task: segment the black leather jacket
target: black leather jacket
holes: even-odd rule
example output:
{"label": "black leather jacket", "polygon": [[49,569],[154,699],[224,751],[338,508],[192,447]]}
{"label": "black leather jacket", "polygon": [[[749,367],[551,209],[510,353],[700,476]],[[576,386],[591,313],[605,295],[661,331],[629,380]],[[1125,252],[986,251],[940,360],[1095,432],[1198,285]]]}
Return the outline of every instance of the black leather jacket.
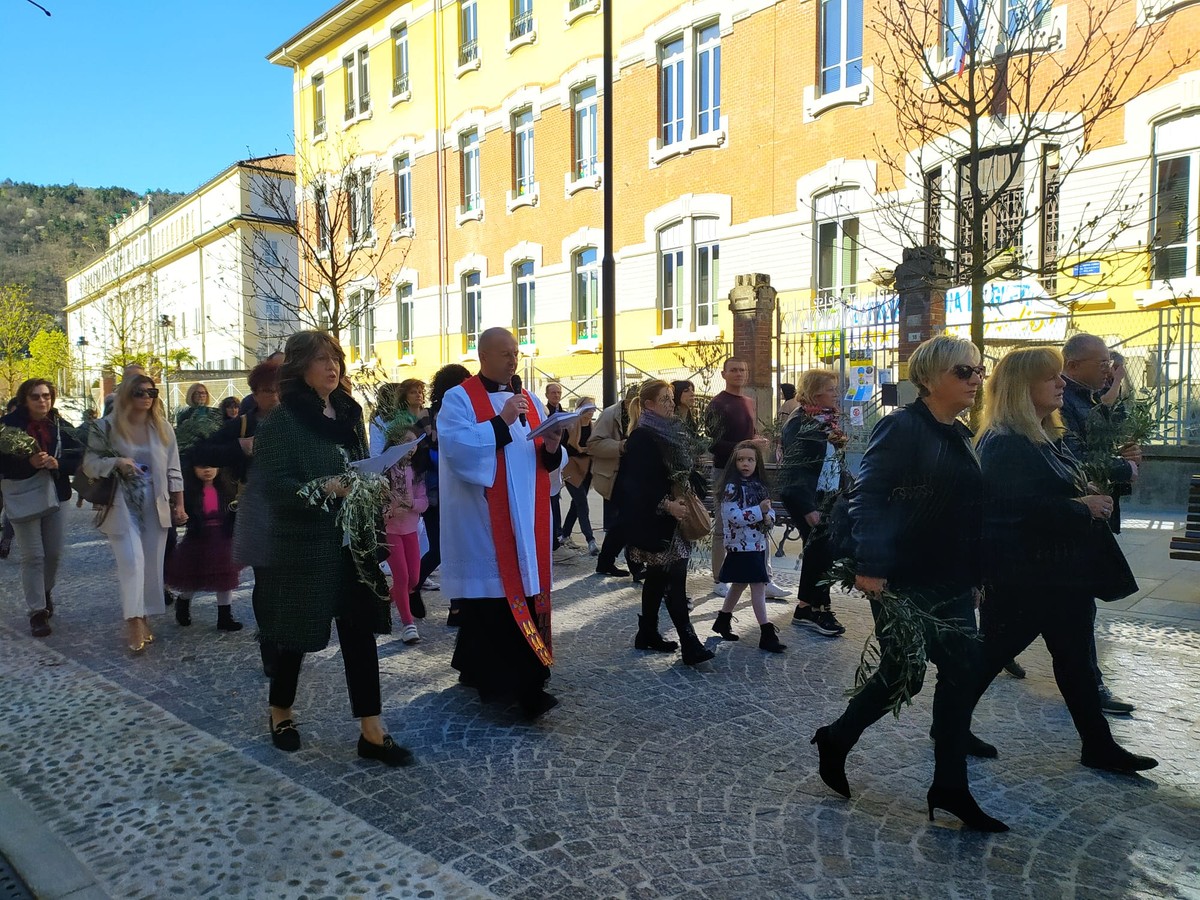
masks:
{"label": "black leather jacket", "polygon": [[983,478],[969,428],[957,421],[949,425],[938,422],[922,400],[918,400],[881,419],[872,432],[850,502],[858,574],[887,579],[892,587],[928,587],[959,592],[982,585],[981,546]]}

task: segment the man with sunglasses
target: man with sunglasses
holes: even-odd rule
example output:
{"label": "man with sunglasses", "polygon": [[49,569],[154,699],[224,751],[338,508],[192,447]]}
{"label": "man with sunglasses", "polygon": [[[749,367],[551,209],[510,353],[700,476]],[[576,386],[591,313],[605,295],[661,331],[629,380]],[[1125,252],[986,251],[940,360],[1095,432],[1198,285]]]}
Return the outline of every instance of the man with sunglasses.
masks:
{"label": "man with sunglasses", "polygon": [[[1063,346],[1065,388],[1061,413],[1066,430],[1063,441],[1078,459],[1085,460],[1098,436],[1090,432],[1089,424],[1096,415],[1108,421],[1113,414],[1112,408],[1100,402],[1099,394],[1107,385],[1112,364],[1112,355],[1104,341],[1093,335],[1082,333],[1070,337]],[[1108,471],[1108,479],[1112,486],[1112,513],[1108,521],[1114,533],[1120,533],[1120,496],[1129,494],[1142,460],[1142,449],[1135,444],[1113,449]],[[1114,697],[1104,681],[1098,665],[1093,636],[1092,665],[1105,713],[1128,714],[1135,710],[1135,705]]]}

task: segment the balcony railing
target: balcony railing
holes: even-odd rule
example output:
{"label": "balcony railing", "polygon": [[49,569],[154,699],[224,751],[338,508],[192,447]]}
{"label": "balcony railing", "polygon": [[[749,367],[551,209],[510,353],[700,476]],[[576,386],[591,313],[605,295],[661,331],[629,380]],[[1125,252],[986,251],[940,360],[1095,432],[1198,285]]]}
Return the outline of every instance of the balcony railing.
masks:
{"label": "balcony railing", "polygon": [[518,14],[512,18],[510,33],[510,40],[514,41],[532,31],[534,22],[532,10]]}
{"label": "balcony railing", "polygon": [[409,72],[404,72],[394,76],[393,87],[393,96],[399,96],[410,91],[409,80]]}
{"label": "balcony railing", "polygon": [[574,10],[578,9],[593,1],[591,0],[569,0],[569,9]]}
{"label": "balcony railing", "polygon": [[320,116],[314,122],[314,137],[318,137],[325,134],[326,130],[326,120],[324,116]]}
{"label": "balcony railing", "polygon": [[357,107],[355,99],[351,99],[345,103],[345,119],[348,121],[355,118]]}
{"label": "balcony railing", "polygon": [[465,66],[477,60],[479,51],[477,40],[469,40],[460,44],[459,57],[459,66]]}
{"label": "balcony railing", "polygon": [[594,155],[589,155],[576,160],[576,179],[591,177],[597,175],[600,169],[597,157]]}

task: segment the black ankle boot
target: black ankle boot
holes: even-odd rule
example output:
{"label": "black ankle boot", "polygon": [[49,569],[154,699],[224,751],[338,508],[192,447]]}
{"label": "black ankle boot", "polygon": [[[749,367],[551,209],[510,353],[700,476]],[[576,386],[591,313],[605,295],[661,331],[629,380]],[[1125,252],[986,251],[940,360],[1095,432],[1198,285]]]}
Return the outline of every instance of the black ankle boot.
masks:
{"label": "black ankle boot", "polygon": [[781,654],[787,647],[778,640],[778,627],[771,623],[767,623],[760,626],[761,633],[759,649]]}
{"label": "black ankle boot", "polygon": [[847,745],[836,739],[827,725],[818,729],[810,743],[817,746],[819,754],[819,775],[826,785],[847,799],[852,798],[845,771],[845,762],[852,745]]}
{"label": "black ankle boot", "polygon": [[662,652],[675,652],[679,647],[678,643],[664,639],[658,631],[657,618],[650,620],[646,615],[639,615],[639,628],[634,643],[635,649]]}
{"label": "black ankle boot", "polygon": [[190,614],[190,608],[191,598],[186,598],[179,595],[175,602],[175,616],[177,623],[181,626],[190,626],[192,622]]}
{"label": "black ankle boot", "polygon": [[934,785],[929,790],[927,797],[929,820],[934,821],[934,809],[941,809],[951,813],[961,820],[965,828],[982,832],[1001,833],[1009,831],[1009,827],[1003,822],[988,815],[980,808],[967,787],[955,788],[945,788]]}
{"label": "black ankle boot", "polygon": [[731,641],[739,641],[739,636],[732,631],[731,623],[732,619],[732,612],[725,612],[723,611],[718,613],[716,620],[712,626],[712,631],[720,635],[724,640]]}
{"label": "black ankle boot", "polygon": [[218,619],[217,626],[218,630],[232,632],[240,631],[244,627],[242,623],[233,619],[232,614],[231,606],[218,606]]}
{"label": "black ankle boot", "polygon": [[680,640],[683,662],[687,665],[696,665],[714,658],[715,654],[704,646],[696,635],[688,614],[685,596],[681,592],[676,596],[669,596],[666,602],[667,608]]}

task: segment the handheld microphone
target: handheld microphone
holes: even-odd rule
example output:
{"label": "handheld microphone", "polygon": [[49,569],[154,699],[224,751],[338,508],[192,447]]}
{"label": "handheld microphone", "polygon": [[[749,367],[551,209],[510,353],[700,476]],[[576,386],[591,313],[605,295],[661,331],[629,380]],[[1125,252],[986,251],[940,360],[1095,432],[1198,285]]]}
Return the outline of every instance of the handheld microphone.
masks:
{"label": "handheld microphone", "polygon": [[[522,392],[522,381],[520,375],[514,374],[510,381],[510,385],[515,395],[520,396]],[[527,426],[527,418],[525,413],[520,413],[519,418],[520,422],[523,426]]]}

